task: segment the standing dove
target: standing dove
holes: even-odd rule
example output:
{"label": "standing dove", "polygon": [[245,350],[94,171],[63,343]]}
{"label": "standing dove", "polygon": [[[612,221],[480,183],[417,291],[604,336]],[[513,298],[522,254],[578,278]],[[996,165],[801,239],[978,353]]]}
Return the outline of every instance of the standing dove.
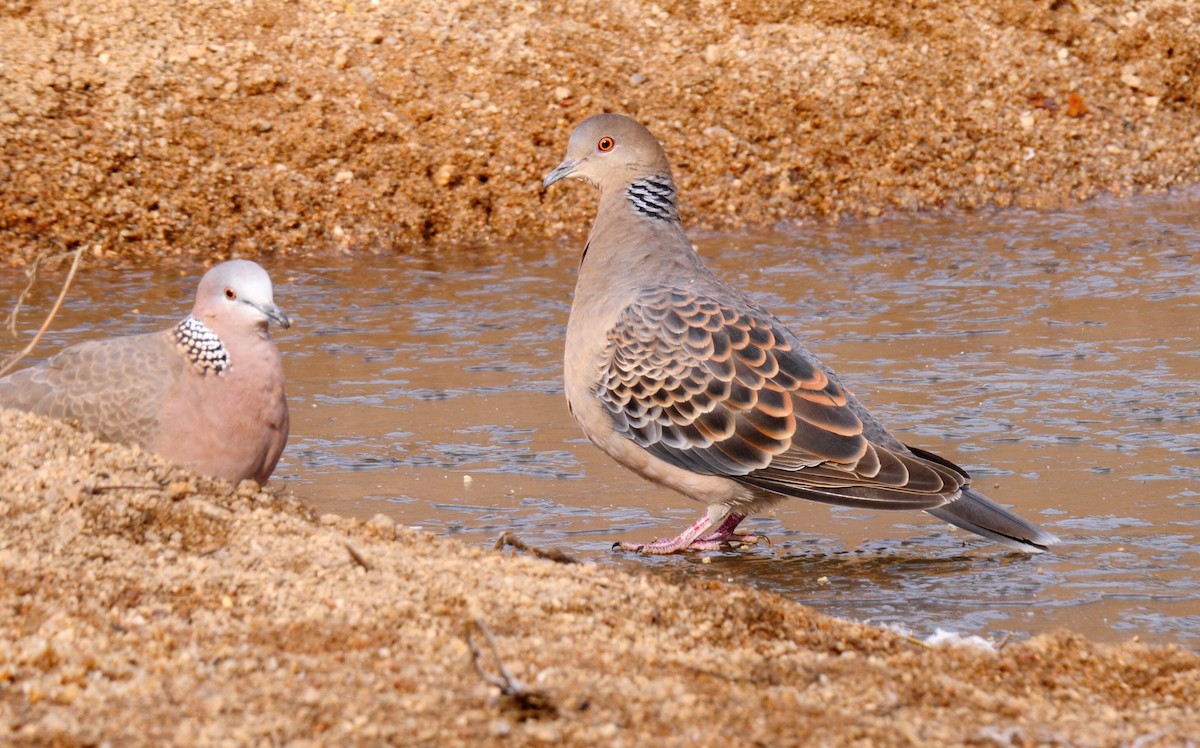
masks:
{"label": "standing dove", "polygon": [[233,260],[215,266],[202,277],[191,314],[169,329],[151,333],[86,342],[68,348],[40,364],[0,379],[0,405],[77,422],[106,441],[136,444],[199,473],[235,482],[250,477],[263,484],[270,477],[285,445],[289,429],[281,357],[269,334],[270,320],[287,329],[291,322],[274,302],[269,275],[253,261]]}
{"label": "standing dove", "polygon": [[623,115],[599,114],[582,121],[570,138],[566,159],[545,178],[544,188],[569,177],[597,186],[600,204],[582,258],[566,336],[565,388],[570,410],[590,440],[613,459],[646,478],[708,505],[706,513],[677,537],[644,544],[620,543],[619,548],[664,555],[691,548],[715,549],[728,542],[756,540],[733,531],[746,516],[790,497],[868,509],[918,509],[1006,546],[1030,553],[1043,551],[1058,538],[973,491],[967,472],[940,456],[900,443],[783,324],[748,296],[714,277],[695,252],[680,222],[676,189],[664,150],[647,129]]}

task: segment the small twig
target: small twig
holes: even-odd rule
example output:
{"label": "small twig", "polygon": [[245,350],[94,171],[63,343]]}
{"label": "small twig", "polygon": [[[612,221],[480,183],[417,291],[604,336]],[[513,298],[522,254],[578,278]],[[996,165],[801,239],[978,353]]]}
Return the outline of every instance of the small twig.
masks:
{"label": "small twig", "polygon": [[18,336],[17,323],[20,311],[36,284],[40,267],[43,262],[50,259],[49,255],[44,252],[35,257],[27,272],[28,282],[17,298],[6,319],[6,325],[10,333],[14,337]]}
{"label": "small twig", "polygon": [[115,484],[117,485],[110,485],[94,486],[86,487],[89,493],[94,494],[107,491],[126,490],[153,491],[163,492],[165,490],[162,486],[156,485]]}
{"label": "small twig", "polygon": [[[472,619],[465,633],[465,639],[472,657],[472,666],[480,677],[488,683],[498,688],[503,696],[511,702],[519,710],[521,719],[551,717],[557,716],[558,710],[554,703],[542,692],[529,689],[510,673],[500,658],[494,637],[489,628],[480,619]],[[482,634],[490,647],[493,659],[500,675],[498,677],[486,671],[480,663],[482,653],[472,636],[472,628]]]}
{"label": "small twig", "polygon": [[689,665],[682,665],[682,669],[689,671],[697,675],[707,676],[715,679],[730,683],[755,684],[760,682],[751,677],[743,676],[733,676],[697,666]]}
{"label": "small twig", "polygon": [[[74,277],[82,256],[83,244],[74,253],[74,258],[58,297],[43,323],[31,341],[20,351],[12,357],[0,367],[0,376],[4,376],[18,363],[30,353],[47,330],[60,308]],[[41,255],[35,262],[34,267],[29,284],[19,297],[9,317],[9,325],[14,337],[16,334],[16,323],[19,310],[23,302],[36,280],[37,268],[42,259]]]}
{"label": "small twig", "polygon": [[997,652],[1003,651],[1003,649],[1009,642],[1012,637],[1012,631],[1006,631],[999,641],[994,645]]}
{"label": "small twig", "polygon": [[[478,619],[473,619],[467,630],[465,638],[472,655],[472,665],[481,678],[500,689],[503,694],[510,696],[514,696],[525,692],[525,687],[509,673],[503,662],[500,658],[494,637],[488,626]],[[471,627],[483,635],[491,649],[493,658],[500,674],[499,678],[485,671],[479,662],[482,654],[471,635]]]}
{"label": "small twig", "polygon": [[[11,334],[15,337],[18,333],[16,325],[20,310],[36,284],[42,264],[55,262],[70,255],[74,255],[72,274],[80,259],[83,247],[81,246],[73,252],[65,252],[53,255],[49,255],[44,252],[38,255],[33,261],[28,272],[29,281],[26,286],[18,296],[17,300],[9,314],[6,321]],[[69,278],[65,283],[64,288],[70,283]]]}
{"label": "small twig", "polygon": [[373,566],[366,559],[349,541],[344,539],[343,543],[351,558],[358,566],[362,567],[365,571],[370,572],[374,570]]}
{"label": "small twig", "polygon": [[496,550],[501,550],[507,546],[529,553],[536,557],[564,564],[577,564],[581,562],[562,551],[555,549],[544,550],[527,544],[510,531],[505,531],[497,540],[494,546]]}

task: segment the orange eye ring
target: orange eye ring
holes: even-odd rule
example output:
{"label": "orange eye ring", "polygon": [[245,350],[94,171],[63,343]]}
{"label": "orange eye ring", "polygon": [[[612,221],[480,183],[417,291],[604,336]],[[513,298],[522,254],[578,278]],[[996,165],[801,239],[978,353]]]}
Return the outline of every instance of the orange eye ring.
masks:
{"label": "orange eye ring", "polygon": [[597,149],[601,152],[607,152],[612,150],[615,145],[615,141],[610,136],[604,136],[597,142]]}
{"label": "orange eye ring", "polygon": [[225,297],[230,300],[234,300],[237,298],[237,294],[235,290],[229,287],[227,287],[224,292]]}

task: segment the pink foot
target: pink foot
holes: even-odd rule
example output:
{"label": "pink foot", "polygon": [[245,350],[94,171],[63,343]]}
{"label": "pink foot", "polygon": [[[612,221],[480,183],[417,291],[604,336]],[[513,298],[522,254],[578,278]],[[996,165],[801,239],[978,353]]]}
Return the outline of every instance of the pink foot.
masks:
{"label": "pink foot", "polygon": [[708,513],[675,538],[659,539],[647,544],[624,542],[614,544],[613,548],[653,555],[666,555],[691,549],[700,550],[718,550],[731,544],[756,544],[760,539],[757,535],[736,533],[735,529],[747,515],[733,512],[724,517],[715,530],[708,534],[702,534],[712,526],[712,518]]}
{"label": "pink foot", "polygon": [[741,533],[732,532],[719,535],[715,533],[699,538],[693,542],[690,548],[701,550],[716,550],[737,545],[755,545],[766,538],[750,533]]}

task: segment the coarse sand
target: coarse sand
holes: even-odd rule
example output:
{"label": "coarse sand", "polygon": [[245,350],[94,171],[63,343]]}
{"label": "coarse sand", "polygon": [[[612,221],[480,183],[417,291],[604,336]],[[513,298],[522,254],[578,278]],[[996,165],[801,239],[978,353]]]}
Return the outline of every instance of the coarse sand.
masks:
{"label": "coarse sand", "polygon": [[1175,0],[1093,2],[1089,0],[814,0],[515,2],[271,0],[3,0],[0,17],[0,257],[21,264],[43,250],[83,247],[109,260],[187,256],[210,262],[233,255],[358,251],[441,251],[449,246],[492,244],[584,231],[594,205],[577,191],[542,192],[541,179],[560,159],[574,124],[605,109],[633,114],[655,131],[673,160],[689,225],[714,229],[949,207],[1010,206],[1049,207],[1108,191],[1122,193],[1195,183],[1200,175],[1200,4]]}
{"label": "coarse sand", "polygon": [[105,444],[65,424],[0,409],[0,742],[27,745],[688,745],[995,745],[1184,746],[1200,742],[1200,655],[1177,648],[1094,644],[1067,633],[989,647],[969,642],[931,646],[879,628],[830,618],[773,594],[714,582],[673,583],[595,565],[565,564],[476,547],[397,526],[382,515],[368,522],[330,515],[314,517],[297,498],[247,482],[238,487],[194,477],[136,449]]}

